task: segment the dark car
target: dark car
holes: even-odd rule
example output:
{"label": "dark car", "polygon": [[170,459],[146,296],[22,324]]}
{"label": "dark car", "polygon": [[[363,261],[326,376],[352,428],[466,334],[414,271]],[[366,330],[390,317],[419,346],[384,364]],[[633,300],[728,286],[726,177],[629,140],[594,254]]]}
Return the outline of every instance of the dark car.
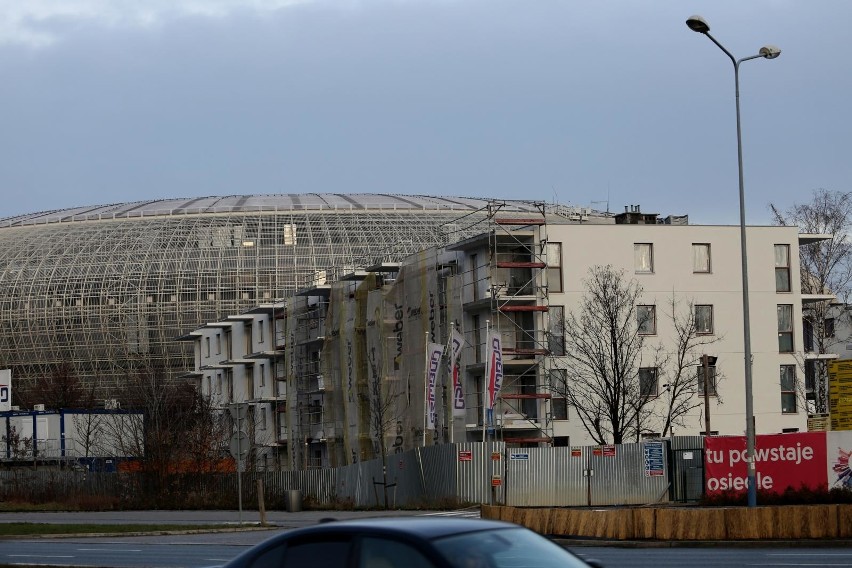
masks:
{"label": "dark car", "polygon": [[523,527],[503,522],[457,518],[407,517],[325,522],[314,526],[285,532],[253,547],[226,564],[225,568],[526,568],[564,568],[589,566],[581,559],[549,540]]}

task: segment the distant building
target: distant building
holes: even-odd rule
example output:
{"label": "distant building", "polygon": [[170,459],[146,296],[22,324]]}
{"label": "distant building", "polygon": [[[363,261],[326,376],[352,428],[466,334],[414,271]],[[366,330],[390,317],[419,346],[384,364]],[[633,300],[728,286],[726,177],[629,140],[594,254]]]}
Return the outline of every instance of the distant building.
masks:
{"label": "distant building", "polygon": [[[123,398],[122,378],[140,368],[172,378],[192,364],[189,351],[172,340],[186,330],[291,294],[317,280],[333,279],[335,272],[380,256],[401,258],[425,247],[438,245],[469,235],[487,214],[490,203],[482,199],[368,194],[289,194],[281,195],[243,195],[150,201],[53,210],[0,219],[0,362],[12,370],[19,396],[31,390],[36,380],[67,368],[86,385],[96,384],[102,398]],[[533,206],[519,201],[513,205],[522,210]]]}
{"label": "distant building", "polygon": [[[184,337],[195,344],[196,364],[192,373],[204,394],[225,405],[246,401],[251,407],[250,428],[258,467],[295,469],[336,466],[376,457],[380,450],[378,424],[388,453],[427,444],[497,437],[515,446],[585,444],[591,441],[574,412],[549,387],[549,382],[566,368],[563,318],[580,304],[589,267],[610,264],[643,286],[642,308],[653,316],[645,347],[672,350],[672,325],[666,315],[671,299],[700,312],[702,334],[714,337],[705,354],[713,357],[719,376],[710,406],[711,431],[720,434],[741,434],[745,430],[742,301],[739,226],[689,226],[683,216],[667,223],[634,207],[613,219],[558,215],[546,210],[520,212],[495,209],[480,233],[444,246],[426,249],[399,262],[365,264],[326,282],[315,282],[284,302],[262,304],[245,313],[207,324]],[[758,434],[807,430],[802,361],[808,359],[802,333],[802,304],[826,299],[801,296],[798,246],[814,238],[789,227],[748,227],[748,245],[755,421]],[[427,424],[427,343],[447,344],[453,327],[462,332],[461,381],[466,410],[454,413],[453,387],[445,357],[436,379],[434,425]],[[500,334],[503,384],[490,420],[485,421],[488,331]],[[641,367],[650,408],[663,412],[668,391],[653,368]],[[702,403],[692,410],[674,434],[699,435],[705,428]],[[695,401],[703,401],[697,365],[687,370],[695,384]],[[377,410],[378,392],[393,405],[383,416]],[[641,427],[642,436],[660,435],[652,419]]]}

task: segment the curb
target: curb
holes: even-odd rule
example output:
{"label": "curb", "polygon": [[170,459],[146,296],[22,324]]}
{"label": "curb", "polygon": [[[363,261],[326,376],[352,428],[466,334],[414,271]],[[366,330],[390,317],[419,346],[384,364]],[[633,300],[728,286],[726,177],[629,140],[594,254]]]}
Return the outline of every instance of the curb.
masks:
{"label": "curb", "polygon": [[618,540],[558,537],[548,537],[554,542],[566,548],[577,547],[604,547],[627,548],[703,548],[716,547],[741,548],[812,548],[843,547],[852,548],[852,540],[848,539],[778,540],[693,540],[662,541],[654,540]]}

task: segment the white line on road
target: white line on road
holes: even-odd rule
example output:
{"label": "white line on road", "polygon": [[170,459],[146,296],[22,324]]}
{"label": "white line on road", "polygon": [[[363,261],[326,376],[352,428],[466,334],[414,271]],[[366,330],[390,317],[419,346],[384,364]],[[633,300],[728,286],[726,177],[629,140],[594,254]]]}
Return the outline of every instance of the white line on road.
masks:
{"label": "white line on road", "polygon": [[43,555],[23,554],[11,555],[7,555],[7,557],[36,558],[73,558],[76,556],[70,555]]}
{"label": "white line on road", "polygon": [[99,552],[141,552],[141,549],[117,549],[95,548],[78,548],[77,551],[81,551],[90,552],[94,551]]}

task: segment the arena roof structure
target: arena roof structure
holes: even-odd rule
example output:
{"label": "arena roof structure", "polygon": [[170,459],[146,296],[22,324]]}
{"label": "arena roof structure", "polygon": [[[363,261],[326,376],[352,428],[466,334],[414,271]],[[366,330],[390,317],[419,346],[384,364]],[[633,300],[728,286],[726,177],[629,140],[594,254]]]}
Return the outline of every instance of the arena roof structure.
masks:
{"label": "arena roof structure", "polygon": [[373,262],[400,259],[423,248],[454,242],[482,232],[496,208],[519,214],[541,213],[542,203],[446,197],[369,194],[285,194],[170,199],[54,210],[0,219],[0,367],[12,369],[15,389],[22,397],[38,378],[69,371],[85,382],[95,382],[104,398],[120,398],[121,378],[141,365],[173,377],[192,366],[190,347],[174,340],[187,329],[242,312],[260,303],[290,296],[298,289]]}

